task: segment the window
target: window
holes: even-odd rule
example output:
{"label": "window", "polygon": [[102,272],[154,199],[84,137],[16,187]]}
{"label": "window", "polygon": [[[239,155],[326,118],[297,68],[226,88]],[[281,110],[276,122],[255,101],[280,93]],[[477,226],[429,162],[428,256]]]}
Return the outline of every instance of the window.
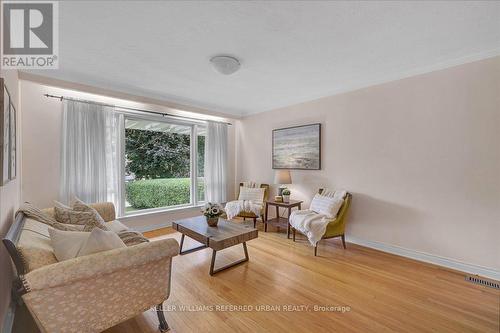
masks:
{"label": "window", "polygon": [[197,174],[197,189],[198,187],[197,196],[197,201],[202,202],[205,200],[204,185],[204,165],[205,151],[205,147],[206,127],[198,126],[200,125],[196,126],[197,130],[196,137],[197,135],[197,170],[196,168]]}
{"label": "window", "polygon": [[194,124],[179,123],[146,119],[127,116],[125,124],[125,213],[157,209],[197,205],[204,200],[203,175],[205,126]]}

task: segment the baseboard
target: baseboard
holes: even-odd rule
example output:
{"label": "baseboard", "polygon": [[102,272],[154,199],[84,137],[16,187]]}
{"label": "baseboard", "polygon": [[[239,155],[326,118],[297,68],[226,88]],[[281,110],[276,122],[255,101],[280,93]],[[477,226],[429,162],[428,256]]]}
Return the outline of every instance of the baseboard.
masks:
{"label": "baseboard", "polygon": [[1,332],[6,333],[11,333],[13,328],[15,313],[16,306],[12,299],[7,310],[2,324],[1,331]]}
{"label": "baseboard", "polygon": [[355,237],[346,236],[347,243],[348,242],[371,248],[385,252],[416,260],[441,266],[455,270],[500,281],[500,271],[472,264],[465,263],[452,259],[426,253],[401,247],[379,242],[366,240]]}

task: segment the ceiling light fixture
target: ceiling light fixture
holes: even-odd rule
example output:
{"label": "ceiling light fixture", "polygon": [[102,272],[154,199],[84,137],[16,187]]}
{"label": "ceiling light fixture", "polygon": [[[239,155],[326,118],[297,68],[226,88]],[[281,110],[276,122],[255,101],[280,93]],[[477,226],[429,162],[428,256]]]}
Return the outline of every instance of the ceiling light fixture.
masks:
{"label": "ceiling light fixture", "polygon": [[210,59],[210,61],[216,71],[222,74],[227,75],[233,74],[235,72],[239,69],[241,65],[238,59],[234,57],[230,56],[218,55],[220,56],[215,56]]}

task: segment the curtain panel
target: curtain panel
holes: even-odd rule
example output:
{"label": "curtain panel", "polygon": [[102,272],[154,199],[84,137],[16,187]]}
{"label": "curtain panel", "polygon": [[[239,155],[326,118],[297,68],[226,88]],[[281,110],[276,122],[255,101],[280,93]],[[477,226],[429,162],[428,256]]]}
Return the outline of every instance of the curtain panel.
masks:
{"label": "curtain panel", "polygon": [[214,122],[209,121],[207,125],[207,134],[205,144],[205,162],[204,167],[205,189],[206,201],[214,203],[222,203],[227,201],[227,159],[228,149],[227,140],[228,136],[227,131],[227,124]]}
{"label": "curtain panel", "polygon": [[63,104],[63,115],[62,132],[60,200],[67,205],[75,196],[88,203],[102,202],[109,201],[114,203],[119,216],[123,213],[122,201],[123,191],[122,178],[123,180],[122,160],[124,153],[123,143],[124,129],[124,118],[122,114],[114,112],[112,107],[73,100],[65,100]]}

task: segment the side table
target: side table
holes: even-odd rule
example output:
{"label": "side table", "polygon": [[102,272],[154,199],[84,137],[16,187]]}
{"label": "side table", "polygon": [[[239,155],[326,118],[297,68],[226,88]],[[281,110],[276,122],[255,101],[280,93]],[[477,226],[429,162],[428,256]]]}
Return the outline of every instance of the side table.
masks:
{"label": "side table", "polygon": [[[286,225],[287,231],[287,238],[290,238],[290,230],[289,217],[291,213],[292,208],[297,207],[300,211],[301,205],[303,201],[291,200],[288,202],[279,202],[272,200],[265,200],[265,211],[264,222],[265,224],[264,231],[267,232],[267,227],[268,223],[273,225],[282,226]],[[268,219],[268,211],[270,206],[275,206],[276,212],[276,218]],[[288,213],[286,218],[280,216],[279,207],[287,209]]]}

